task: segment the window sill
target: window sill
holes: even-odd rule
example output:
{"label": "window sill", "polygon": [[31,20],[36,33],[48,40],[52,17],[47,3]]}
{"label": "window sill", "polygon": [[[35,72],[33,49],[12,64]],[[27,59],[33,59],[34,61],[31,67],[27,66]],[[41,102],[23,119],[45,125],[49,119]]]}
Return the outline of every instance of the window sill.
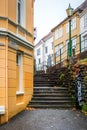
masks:
{"label": "window sill", "polygon": [[24,95],[24,92],[22,91],[18,91],[17,90],[16,95]]}
{"label": "window sill", "polygon": [[0,106],[0,115],[5,114],[5,106]]}

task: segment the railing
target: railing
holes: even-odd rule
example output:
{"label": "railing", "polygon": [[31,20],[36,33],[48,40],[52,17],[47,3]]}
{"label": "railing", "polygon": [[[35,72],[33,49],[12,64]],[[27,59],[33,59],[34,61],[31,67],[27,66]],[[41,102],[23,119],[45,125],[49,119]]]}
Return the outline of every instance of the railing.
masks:
{"label": "railing", "polygon": [[65,45],[59,50],[59,52],[54,53],[52,58],[52,56],[51,55],[51,59],[50,63],[52,64],[48,65],[47,61],[45,61],[37,65],[36,66],[37,69],[35,70],[45,70],[46,72],[46,69],[50,66],[51,66],[61,63],[69,58],[77,56],[77,55],[82,53],[83,52],[87,50],[87,38],[84,40],[81,39],[81,35],[80,34],[77,38],[76,36],[76,40],[77,42],[75,46],[72,45],[72,55],[73,56],[69,57],[69,50],[70,48]]}
{"label": "railing", "polygon": [[[80,41],[76,43],[76,46],[72,46],[72,56],[70,57],[74,57],[79,54],[87,50],[87,39],[83,40],[81,40],[81,34],[80,36],[76,38],[79,39],[76,41]],[[56,55],[56,52],[54,55],[54,63],[57,64],[62,62],[69,58],[70,58],[69,55],[69,48],[65,47],[67,46],[65,44],[62,48],[62,49],[59,50],[59,55]]]}

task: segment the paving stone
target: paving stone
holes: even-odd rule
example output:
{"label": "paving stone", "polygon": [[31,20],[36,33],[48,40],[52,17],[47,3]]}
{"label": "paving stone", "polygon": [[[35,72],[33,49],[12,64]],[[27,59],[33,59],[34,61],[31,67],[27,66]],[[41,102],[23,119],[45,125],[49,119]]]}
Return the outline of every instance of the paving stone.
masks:
{"label": "paving stone", "polygon": [[55,109],[57,110],[53,109],[54,110],[50,109],[38,109],[34,110],[27,110],[22,112],[11,119],[8,123],[1,126],[0,125],[0,130],[87,130],[87,116],[85,116],[82,112],[78,111],[74,110],[76,111],[70,110],[61,110]]}

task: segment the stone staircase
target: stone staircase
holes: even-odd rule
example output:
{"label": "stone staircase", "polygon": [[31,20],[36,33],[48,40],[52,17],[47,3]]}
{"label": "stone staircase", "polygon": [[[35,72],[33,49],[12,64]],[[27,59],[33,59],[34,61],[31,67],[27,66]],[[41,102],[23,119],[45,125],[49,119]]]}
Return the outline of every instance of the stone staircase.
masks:
{"label": "stone staircase", "polygon": [[41,77],[41,76],[38,77],[37,75],[34,82],[34,91],[31,101],[29,102],[28,107],[33,108],[50,108],[57,109],[66,108],[70,108],[74,106],[74,104],[73,100],[70,96],[68,92],[68,89],[64,87],[58,87],[54,86],[54,82],[49,80],[48,76],[44,74],[45,75]]}

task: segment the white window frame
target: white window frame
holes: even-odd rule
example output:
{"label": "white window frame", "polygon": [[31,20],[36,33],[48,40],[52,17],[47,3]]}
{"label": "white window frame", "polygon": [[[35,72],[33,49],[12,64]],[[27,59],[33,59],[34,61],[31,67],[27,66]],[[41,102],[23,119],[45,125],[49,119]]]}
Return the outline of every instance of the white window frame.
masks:
{"label": "white window frame", "polygon": [[[25,28],[26,18],[26,2],[25,1],[27,0],[17,0],[17,23]],[[18,22],[18,4],[20,4],[20,22]]]}
{"label": "white window frame", "polygon": [[37,50],[37,56],[39,56],[41,52],[39,51],[41,51],[39,47]]}
{"label": "white window frame", "polygon": [[84,16],[84,27],[87,27],[87,12]]}
{"label": "white window frame", "polygon": [[56,39],[61,38],[63,33],[62,32],[63,28],[62,30],[62,27],[61,27],[55,31],[55,40],[58,40]]}
{"label": "white window frame", "polygon": [[68,51],[68,46],[69,40],[67,40],[66,43],[66,51]]}
{"label": "white window frame", "polygon": [[38,62],[38,64],[41,64],[41,59],[39,57]]}
{"label": "white window frame", "polygon": [[55,48],[56,56],[56,57],[60,55],[60,48],[61,50],[61,55],[63,52],[63,43],[58,44]]}
{"label": "white window frame", "polygon": [[87,50],[87,35],[86,35],[82,37],[84,38],[83,39],[81,43],[81,48],[82,52],[86,50]]}
{"label": "white window frame", "polygon": [[48,46],[46,46],[45,49],[45,54],[49,53],[48,52]]}
{"label": "white window frame", "polygon": [[55,30],[55,40],[59,39],[58,38],[58,30],[59,29]]}
{"label": "white window frame", "polygon": [[76,37],[73,37],[72,40],[72,49],[76,49]]}
{"label": "white window frame", "polygon": [[58,33],[58,38],[62,37],[62,27],[60,27]]}
{"label": "white window frame", "polygon": [[69,22],[67,22],[66,25],[66,33],[69,33]]}
{"label": "white window frame", "polygon": [[16,59],[17,64],[19,67],[19,89],[16,93],[17,95],[24,94],[23,89],[23,56],[21,52],[18,52],[17,55],[17,61]]}
{"label": "white window frame", "polygon": [[[76,17],[75,17],[71,19],[71,30],[77,29],[76,28]],[[66,25],[66,33],[69,33],[69,22],[67,22]]]}
{"label": "white window frame", "polygon": [[74,30],[76,27],[76,17],[74,17],[71,21],[71,30]]}

